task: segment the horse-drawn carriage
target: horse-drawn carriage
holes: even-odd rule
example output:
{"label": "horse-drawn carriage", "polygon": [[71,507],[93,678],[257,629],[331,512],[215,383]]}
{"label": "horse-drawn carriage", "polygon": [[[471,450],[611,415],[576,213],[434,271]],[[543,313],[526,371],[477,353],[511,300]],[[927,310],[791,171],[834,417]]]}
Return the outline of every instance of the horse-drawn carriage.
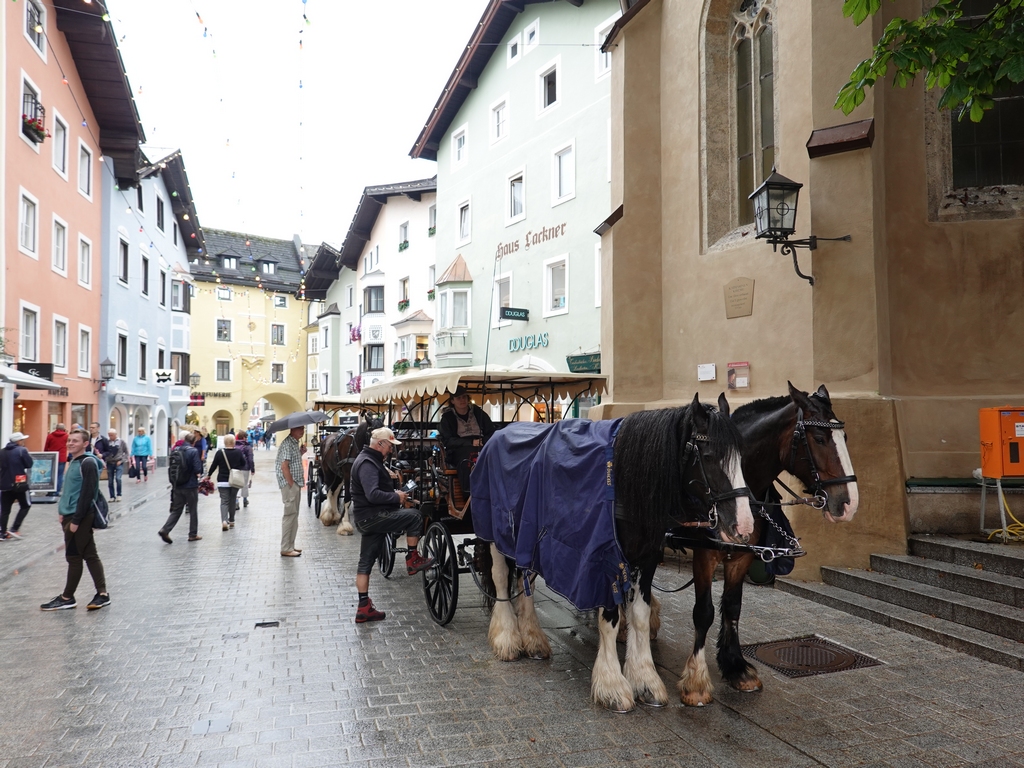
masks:
{"label": "horse-drawn carriage", "polygon": [[361,405],[358,395],[332,396],[324,395],[314,402],[313,409],[327,414],[327,420],[315,424],[316,430],[311,439],[312,452],[308,461],[306,482],[307,498],[307,505],[314,510],[316,517],[320,517],[323,503],[326,498],[326,490],[323,480],[322,461],[323,463],[322,446],[327,435],[342,433],[354,428],[358,424]]}
{"label": "horse-drawn carriage", "polygon": [[[695,399],[685,406],[638,412],[611,421],[559,420],[555,403],[577,403],[583,394],[601,394],[603,376],[522,371],[458,369],[424,372],[365,389],[361,400],[388,410],[389,423],[403,442],[404,472],[419,484],[414,496],[423,509],[426,532],[419,546],[436,564],[423,572],[423,588],[431,618],[443,626],[454,618],[461,575],[470,571],[493,607],[488,639],[497,659],[548,658],[552,652],[533,608],[531,582],[537,576],[581,610],[596,609],[600,644],[592,675],[592,698],[614,711],[628,711],[638,702],[663,707],[669,698],[651,657],[650,638],[657,633],[659,604],[652,592],[655,572],[668,545],[683,543],[693,549],[695,641],[678,686],[683,704],[701,706],[711,701],[712,688],[703,646],[715,616],[710,589],[716,566],[724,560],[725,572],[717,662],[725,682],[738,690],[761,690],[758,672],[741,654],[738,628],[744,578],[753,560],[801,554],[795,539],[781,530],[773,514],[788,504],[807,504],[832,522],[852,520],[858,506],[858,491],[843,428],[824,386],[809,395],[791,386],[787,396],[762,399],[731,411],[723,394],[715,407]],[[500,406],[501,426],[482,449],[468,497],[436,443],[437,416],[459,384],[481,405]],[[784,502],[773,486],[785,471],[805,484],[805,494]],[[626,665],[620,665],[614,643],[624,623],[628,627]],[[397,549],[390,538],[381,559],[381,572],[389,575]],[[781,546],[766,546],[761,539],[775,528],[783,536]]]}

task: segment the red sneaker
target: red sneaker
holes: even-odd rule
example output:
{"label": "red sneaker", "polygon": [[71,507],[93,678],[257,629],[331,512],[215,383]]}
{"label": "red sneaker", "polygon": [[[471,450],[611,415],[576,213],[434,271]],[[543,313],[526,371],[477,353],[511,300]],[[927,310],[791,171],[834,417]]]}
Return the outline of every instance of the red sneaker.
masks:
{"label": "red sneaker", "polygon": [[431,558],[425,558],[416,551],[406,556],[407,573],[411,576],[429,568],[433,567],[435,561]]}
{"label": "red sneaker", "polygon": [[373,621],[383,621],[386,617],[386,613],[376,609],[371,600],[364,606],[358,606],[355,621],[357,623],[363,623]]}

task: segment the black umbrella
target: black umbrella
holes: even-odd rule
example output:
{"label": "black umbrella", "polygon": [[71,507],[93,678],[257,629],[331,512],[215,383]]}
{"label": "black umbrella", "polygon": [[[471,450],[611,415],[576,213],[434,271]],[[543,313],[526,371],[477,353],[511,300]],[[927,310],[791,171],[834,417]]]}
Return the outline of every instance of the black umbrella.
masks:
{"label": "black umbrella", "polygon": [[329,418],[325,412],[321,411],[301,411],[299,412],[294,412],[269,424],[266,429],[270,432],[288,431],[294,428],[322,422]]}

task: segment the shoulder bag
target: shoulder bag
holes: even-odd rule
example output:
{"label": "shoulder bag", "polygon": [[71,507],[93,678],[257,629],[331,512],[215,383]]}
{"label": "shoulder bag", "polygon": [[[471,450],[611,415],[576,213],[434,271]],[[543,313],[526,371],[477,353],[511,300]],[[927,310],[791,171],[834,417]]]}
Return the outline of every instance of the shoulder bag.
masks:
{"label": "shoulder bag", "polygon": [[229,470],[228,484],[230,488],[240,489],[246,486],[246,479],[244,470],[232,468],[230,466],[223,448],[219,450],[222,456],[223,455],[225,464]]}

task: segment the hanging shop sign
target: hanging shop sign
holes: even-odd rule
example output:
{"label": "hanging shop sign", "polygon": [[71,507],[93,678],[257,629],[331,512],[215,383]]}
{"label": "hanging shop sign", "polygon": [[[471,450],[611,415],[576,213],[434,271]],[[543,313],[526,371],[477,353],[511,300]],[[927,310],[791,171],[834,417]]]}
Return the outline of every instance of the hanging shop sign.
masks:
{"label": "hanging shop sign", "polygon": [[41,363],[19,362],[14,364],[15,368],[20,371],[49,381],[53,381],[54,365]]}
{"label": "hanging shop sign", "polygon": [[524,308],[505,307],[501,307],[499,313],[499,319],[504,320],[514,320],[529,321],[529,310]]}
{"label": "hanging shop sign", "polygon": [[564,222],[551,227],[543,227],[539,230],[528,230],[523,238],[497,244],[496,257],[500,258],[517,253],[521,248],[527,252],[532,247],[536,247],[548,241],[565,237],[568,223]]}
{"label": "hanging shop sign", "polygon": [[586,354],[568,355],[566,359],[569,371],[573,373],[601,373],[601,353],[594,353],[592,354]]}

